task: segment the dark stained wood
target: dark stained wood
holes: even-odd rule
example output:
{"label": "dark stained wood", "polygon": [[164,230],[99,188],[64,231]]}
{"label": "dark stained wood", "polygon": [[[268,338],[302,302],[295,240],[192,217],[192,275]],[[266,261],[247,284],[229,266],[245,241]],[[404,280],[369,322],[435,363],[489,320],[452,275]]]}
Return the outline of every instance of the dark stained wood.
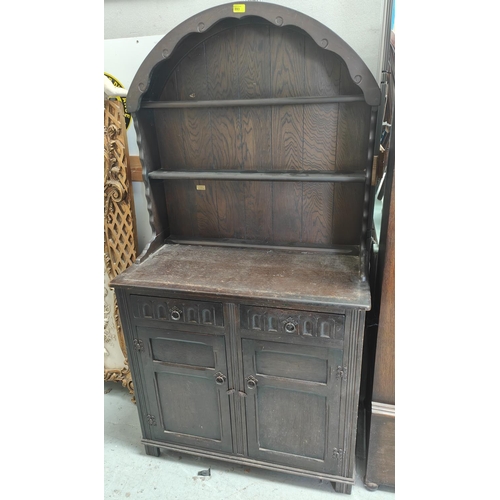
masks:
{"label": "dark stained wood", "polygon": [[[305,66],[304,51],[304,37],[287,30],[274,31],[271,40],[271,70],[272,92],[274,97],[295,97],[303,95]],[[273,165],[275,169],[294,170],[301,170],[303,162],[303,139],[304,135],[303,124],[303,105],[272,107],[272,145]],[[302,241],[302,183],[284,184],[273,183],[273,220],[274,242],[278,244],[285,244],[295,241]]]}
{"label": "dark stained wood", "polygon": [[[196,210],[198,233],[201,236],[209,238],[219,237],[220,231],[220,227],[218,201],[218,190],[214,181],[200,180],[191,183],[189,187],[194,193]],[[199,189],[202,185],[204,189]]]}
{"label": "dark stained wood", "polygon": [[212,171],[208,170],[200,171],[181,171],[183,170],[171,171],[157,170],[147,175],[151,179],[195,179],[199,178],[217,180],[251,181],[255,180],[272,181],[296,181],[317,183],[321,182],[330,183],[334,182],[338,183],[353,182],[365,184],[366,178],[366,174],[362,171],[348,173],[326,172],[276,171],[272,172],[240,171]]}
{"label": "dark stained wood", "polygon": [[366,486],[370,489],[375,489],[381,486],[395,488],[395,415],[379,413],[372,411],[370,430],[370,438],[369,442],[366,473],[364,479]]}
{"label": "dark stained wood", "polygon": [[[299,346],[276,342],[256,341],[243,338],[242,345],[244,374],[247,396],[245,400],[248,423],[249,456],[256,459],[267,460],[289,466],[301,467],[322,472],[338,473],[338,463],[334,456],[326,451],[338,448],[338,415],[340,407],[340,379],[329,375],[329,366],[341,364],[342,354],[341,350]],[[256,380],[254,388],[248,383],[248,379]]]}
{"label": "dark stained wood", "polygon": [[241,107],[293,105],[306,104],[304,105],[322,104],[344,102],[364,102],[363,96],[338,96],[336,97],[305,97],[283,98],[228,99],[203,101],[148,101],[143,103],[142,107],[152,109],[206,108],[216,108]]}
{"label": "dark stained wood", "polygon": [[[153,416],[155,422],[151,425],[153,438],[220,451],[232,451],[232,441],[229,414],[229,399],[227,393],[227,367],[225,359],[225,337],[210,335],[202,335],[184,332],[137,327],[137,340],[142,341],[142,348],[139,352],[142,369],[147,377],[156,382],[147,386],[150,409],[149,415]],[[165,349],[171,350],[171,346],[166,347],[165,342],[178,343],[184,350],[184,361],[189,363],[158,362],[157,355]],[[190,343],[194,348],[191,353],[203,351],[203,355],[197,357],[197,362],[187,350]],[[216,378],[219,372],[226,378],[219,385]]]}
{"label": "dark stained wood", "polygon": [[303,210],[302,217],[302,235],[301,240],[303,244],[321,244],[327,246],[331,246],[332,242],[332,234],[331,230],[333,210],[333,198],[334,186],[330,184],[316,183],[302,183]]}
{"label": "dark stained wood", "polygon": [[344,245],[327,247],[319,246],[300,246],[296,244],[292,245],[285,245],[281,246],[267,243],[263,241],[255,240],[246,240],[225,238],[223,239],[217,238],[213,239],[181,238],[170,236],[162,243],[171,244],[179,244],[203,246],[229,247],[236,248],[249,248],[271,250],[276,250],[293,251],[314,253],[315,252],[345,255],[359,255],[359,246],[348,246]]}
{"label": "dark stained wood", "polygon": [[[138,142],[140,151],[140,157],[143,168],[143,178],[145,177],[160,164],[160,159],[158,149],[156,148],[157,140],[157,134],[155,117],[151,110],[141,110],[140,115],[134,122]],[[169,216],[167,213],[163,187],[158,184],[151,184],[148,179],[145,179],[145,186],[147,206],[150,224],[153,230],[154,237],[163,233],[168,234],[169,230]]]}
{"label": "dark stained wood", "polygon": [[[368,487],[375,488],[381,485],[395,488],[395,185],[393,176],[394,158],[389,159],[388,184],[391,188],[391,194],[387,196],[388,204],[387,225],[383,235],[382,247],[383,257],[381,264],[382,270],[379,322],[377,334],[373,380],[370,429],[369,434],[366,475],[364,480]],[[394,155],[393,149],[390,155]]]}
{"label": "dark stained wood", "polygon": [[[269,98],[271,94],[271,77],[270,26],[253,26],[249,25],[242,29],[237,39],[238,55],[238,96],[242,99]],[[272,118],[271,107],[240,107],[241,129],[241,165],[243,170],[272,170],[272,131],[271,122]],[[269,242],[273,242],[272,199],[272,182],[244,182],[245,233],[247,238]]]}
{"label": "dark stained wood", "polygon": [[[183,138],[185,161],[185,168],[194,170],[203,169],[205,165],[214,166],[211,126],[211,110],[182,109],[181,129]],[[210,97],[207,80],[205,53],[205,45],[200,45],[187,54],[179,66],[179,70],[176,74],[178,94],[179,100],[200,99],[209,99]],[[168,113],[169,109],[162,112]]]}
{"label": "dark stained wood", "polygon": [[[237,30],[229,30],[215,36],[205,43],[205,54],[204,61],[206,66],[207,84],[207,92],[210,99],[229,99],[238,97]],[[212,138],[213,164],[215,169],[239,169],[241,165],[241,135],[240,112],[238,108],[222,109],[217,108],[209,110],[211,119],[210,126]]]}
{"label": "dark stained wood", "polygon": [[[369,134],[370,114],[370,107],[364,103],[352,103],[348,104],[339,104],[339,121],[337,145],[336,170],[343,172],[350,172],[357,169],[359,165],[366,163]],[[333,243],[340,244],[354,244],[361,239],[361,223],[363,211],[364,185],[348,185],[336,184],[334,192],[335,206],[333,217]],[[359,91],[349,75],[347,68],[343,62],[341,69],[340,89],[341,93]]]}
{"label": "dark stained wood", "polygon": [[[338,112],[339,105],[334,103],[329,105],[316,105],[304,106],[304,130],[308,132],[304,134],[304,157],[303,166],[304,170],[321,168],[327,170],[335,170],[335,165],[337,142]],[[305,39],[305,91],[306,95],[330,96],[337,96],[339,93],[341,60],[332,53],[317,50],[317,45],[309,38]]]}
{"label": "dark stained wood", "polygon": [[164,183],[166,204],[168,213],[173,215],[170,218],[170,234],[183,237],[187,237],[195,234],[200,237],[200,232],[198,227],[196,197],[196,189],[192,180],[170,180]]}
{"label": "dark stained wood", "polygon": [[218,236],[224,238],[238,238],[245,239],[246,235],[245,206],[244,202],[245,198],[245,186],[241,183],[225,181],[215,183],[217,191],[217,214],[219,222],[219,227]]}
{"label": "dark stained wood", "polygon": [[[138,402],[145,452],[157,455],[160,448],[333,481],[336,491],[350,493],[354,480],[355,444],[365,312],[371,308],[370,284],[360,278],[361,229],[368,227],[363,196],[370,169],[366,170],[371,105],[376,107],[379,90],[361,60],[331,32],[306,16],[282,7],[248,2],[245,7],[251,15],[235,16],[231,5],[215,7],[192,18],[161,41],[139,69],[131,95],[148,200],[156,238],[142,258],[114,280]],[[359,87],[351,80],[346,64],[358,81]],[[334,46],[344,59],[333,53]]]}
{"label": "dark stained wood", "polygon": [[277,244],[289,244],[295,242],[302,242],[302,212],[303,208],[302,199],[302,183],[297,182],[279,183],[273,182],[272,186],[273,192],[273,206],[272,210],[273,216],[273,241]]}
{"label": "dark stained wood", "polygon": [[[177,125],[183,121],[184,114],[183,110],[175,109],[167,110],[155,111],[155,119],[157,124],[158,144],[158,148],[160,155],[162,168],[166,170],[173,170],[189,167],[186,163],[184,148],[184,143],[183,130]],[[171,100],[178,100],[178,92],[177,75],[180,73],[178,68],[167,82],[162,97]]]}
{"label": "dark stained wood", "polygon": [[[362,123],[369,107],[362,103],[350,103],[204,109],[159,109],[155,111],[160,136],[159,143],[163,171],[183,170],[247,171],[352,172],[365,168],[368,125]],[[362,96],[359,88],[351,79],[344,62],[335,54],[320,49],[316,43],[304,34],[267,25],[244,24],[240,29],[233,28],[221,30],[190,50],[171,74],[160,97],[171,101],[291,98],[302,96],[337,97],[346,93]],[[197,236],[246,239],[252,238],[278,245],[287,245],[297,241],[304,245],[327,246],[334,244],[359,245],[361,238],[360,219],[363,213],[363,186],[326,185],[295,183],[288,185],[277,183],[231,183],[221,182],[207,184],[206,192],[177,195],[167,186],[167,211],[174,220],[172,234],[179,236]],[[181,205],[192,204],[194,198],[198,214],[192,214]],[[153,172],[153,176],[162,176],[161,172]],[[215,217],[219,220],[216,228]]]}
{"label": "dark stained wood", "polygon": [[199,293],[208,293],[216,289],[228,296],[253,299],[258,296],[263,298],[278,299],[285,302],[291,299],[298,302],[324,304],[333,303],[366,309],[370,307],[370,296],[368,283],[350,279],[359,274],[359,258],[355,256],[338,255],[298,252],[272,251],[262,251],[255,249],[247,249],[212,247],[200,247],[184,245],[167,245],[139,266],[131,266],[127,272],[117,277],[113,286],[135,286],[176,291],[189,291],[195,289]]}
{"label": "dark stained wood", "polygon": [[161,70],[164,65],[168,67],[170,61],[177,61],[184,53],[179,42],[189,40],[195,42],[202,40],[213,33],[236,25],[253,24],[267,24],[281,26],[280,29],[292,29],[301,33],[306,33],[314,39],[328,51],[336,53],[346,61],[352,74],[358,77],[359,86],[363,91],[366,102],[373,106],[378,106],[381,100],[381,93],[377,82],[366,65],[355,51],[337,35],[318,21],[286,7],[269,3],[248,3],[244,14],[233,11],[233,4],[225,4],[214,7],[190,18],[166,35],[149,54],[139,69],[131,85],[127,103],[131,113],[135,113],[144,99],[152,98],[157,99],[158,95],[158,87],[162,88],[165,79]]}
{"label": "dark stained wood", "polygon": [[245,204],[245,218],[246,238],[250,240],[260,241],[269,243],[274,241],[273,236],[272,203],[272,182],[244,182],[245,196],[244,195]]}

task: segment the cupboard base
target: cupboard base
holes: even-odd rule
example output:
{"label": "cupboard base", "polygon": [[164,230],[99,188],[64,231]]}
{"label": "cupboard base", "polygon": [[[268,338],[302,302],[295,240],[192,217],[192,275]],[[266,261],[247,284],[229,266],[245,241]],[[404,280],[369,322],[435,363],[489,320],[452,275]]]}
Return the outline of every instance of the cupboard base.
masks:
{"label": "cupboard base", "polygon": [[155,448],[168,450],[218,460],[274,471],[306,477],[330,481],[336,492],[351,494],[352,486],[354,483],[354,478],[346,478],[333,475],[317,473],[270,463],[263,462],[240,456],[230,455],[205,450],[193,449],[192,448],[142,439],[141,443],[145,445],[146,450]]}

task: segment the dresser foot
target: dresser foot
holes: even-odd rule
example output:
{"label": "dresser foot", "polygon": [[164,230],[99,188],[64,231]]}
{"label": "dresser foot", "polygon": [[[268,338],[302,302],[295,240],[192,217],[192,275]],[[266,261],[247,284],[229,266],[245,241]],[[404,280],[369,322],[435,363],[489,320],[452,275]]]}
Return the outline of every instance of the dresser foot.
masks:
{"label": "dresser foot", "polygon": [[365,488],[370,491],[375,491],[378,489],[379,485],[375,483],[369,481],[364,483],[365,484]]}
{"label": "dresser foot", "polygon": [[147,445],[145,445],[145,448],[146,454],[157,457],[160,456],[160,448],[158,447]]}
{"label": "dresser foot", "polygon": [[335,491],[336,492],[340,493],[344,493],[350,495],[352,491],[352,485],[344,483],[338,482],[332,482],[332,485]]}

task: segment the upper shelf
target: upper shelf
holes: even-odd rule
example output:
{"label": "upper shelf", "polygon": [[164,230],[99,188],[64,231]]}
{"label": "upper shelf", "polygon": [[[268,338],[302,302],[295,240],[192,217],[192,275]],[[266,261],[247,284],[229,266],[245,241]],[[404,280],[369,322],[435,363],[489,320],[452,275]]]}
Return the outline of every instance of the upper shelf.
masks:
{"label": "upper shelf", "polygon": [[228,107],[253,106],[273,106],[300,105],[304,104],[308,105],[319,104],[356,102],[364,102],[364,95],[342,95],[333,97],[298,97],[276,98],[237,99],[227,100],[180,101],[146,101],[142,103],[141,108],[152,108],[156,109],[161,108],[205,108]]}
{"label": "upper shelf", "polygon": [[327,172],[281,171],[273,172],[237,171],[204,170],[202,171],[173,171],[157,170],[149,173],[148,175],[150,179],[191,179],[253,181],[290,181],[300,182],[304,181],[309,182],[338,182],[342,183],[351,182],[365,182],[366,178],[366,171],[358,171],[349,173]]}

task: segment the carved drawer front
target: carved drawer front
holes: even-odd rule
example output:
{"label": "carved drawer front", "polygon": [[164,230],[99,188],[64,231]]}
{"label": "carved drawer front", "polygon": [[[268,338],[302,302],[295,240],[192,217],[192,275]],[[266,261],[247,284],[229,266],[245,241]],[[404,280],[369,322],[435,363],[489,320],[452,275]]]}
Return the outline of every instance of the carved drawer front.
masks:
{"label": "carved drawer front", "polygon": [[224,327],[223,311],[222,303],[208,302],[203,302],[187,300],[132,295],[130,299],[134,318],[174,324],[182,324],[217,327]]}
{"label": "carved drawer front", "polygon": [[240,322],[242,330],[247,330],[255,332],[265,332],[270,334],[274,334],[326,339],[343,340],[344,336],[345,322],[345,316],[338,314],[325,314],[300,311],[276,309],[257,307],[242,305],[240,311]]}

